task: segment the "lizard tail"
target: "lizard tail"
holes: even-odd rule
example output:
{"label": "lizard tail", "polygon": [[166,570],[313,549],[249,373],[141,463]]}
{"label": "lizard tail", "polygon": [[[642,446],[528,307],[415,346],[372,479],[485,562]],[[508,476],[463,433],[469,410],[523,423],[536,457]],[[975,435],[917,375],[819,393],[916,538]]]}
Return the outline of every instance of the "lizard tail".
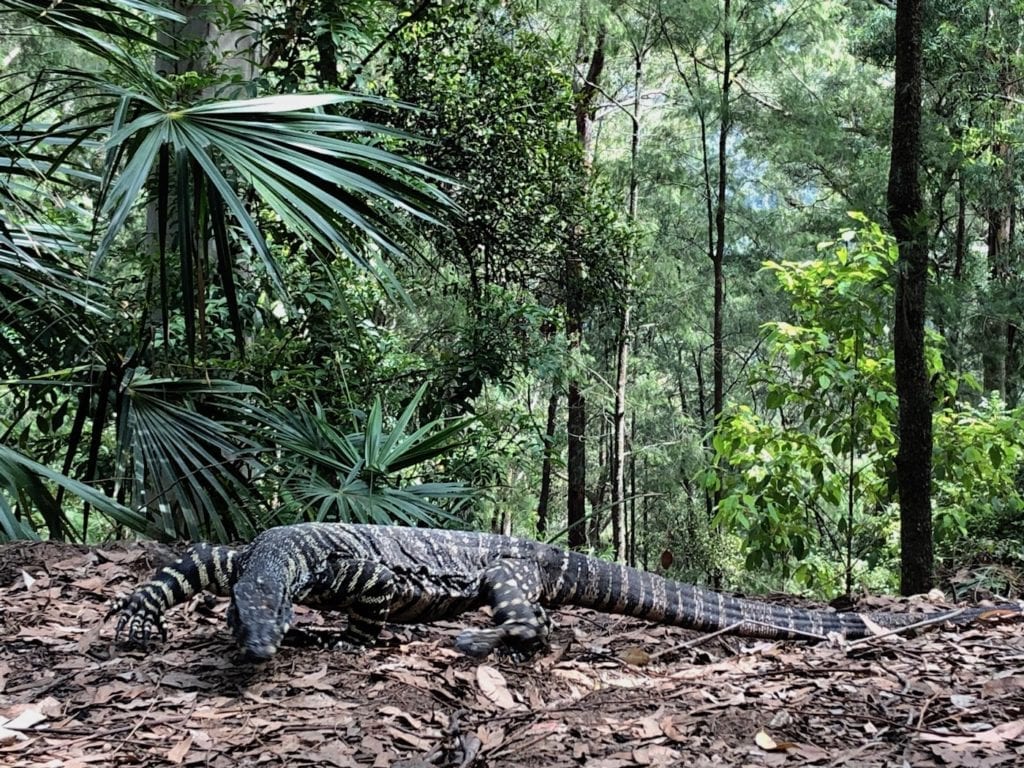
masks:
{"label": "lizard tail", "polygon": [[973,607],[931,614],[882,612],[860,613],[808,609],[739,598],[712,590],[671,580],[623,565],[614,564],[568,551],[561,577],[555,587],[554,604],[570,604],[700,631],[722,631],[742,636],[769,639],[825,639],[830,633],[837,633],[851,639],[873,636],[880,629],[894,629],[919,623],[950,621],[960,627],[991,616],[1021,616],[1022,608],[1018,603],[995,607]]}

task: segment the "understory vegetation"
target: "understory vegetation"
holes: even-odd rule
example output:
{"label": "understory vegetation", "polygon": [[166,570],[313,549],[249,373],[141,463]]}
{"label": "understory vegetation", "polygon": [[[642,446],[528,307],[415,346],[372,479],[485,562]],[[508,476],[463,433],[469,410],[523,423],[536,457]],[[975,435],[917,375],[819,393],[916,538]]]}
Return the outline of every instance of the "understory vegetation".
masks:
{"label": "understory vegetation", "polygon": [[[683,578],[749,589],[784,589],[823,596],[899,588],[900,501],[896,479],[900,409],[894,349],[900,246],[889,225],[886,194],[893,133],[895,14],[891,3],[729,0],[539,3],[474,1],[190,2],[0,0],[0,537],[99,541],[128,535],[232,541],[296,520],[352,520],[480,528],[552,540]],[[912,223],[929,256],[925,352],[934,427],[930,502],[940,577],[963,567],[995,590],[1024,556],[1024,427],[1018,146],[1024,139],[1020,86],[1023,3],[928,2],[922,36],[921,216]]]}

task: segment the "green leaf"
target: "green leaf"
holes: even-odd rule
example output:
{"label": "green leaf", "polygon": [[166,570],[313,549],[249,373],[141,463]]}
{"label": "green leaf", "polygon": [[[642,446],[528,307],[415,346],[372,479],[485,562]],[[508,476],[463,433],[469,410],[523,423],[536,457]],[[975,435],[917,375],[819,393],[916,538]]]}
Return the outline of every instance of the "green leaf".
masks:
{"label": "green leaf", "polygon": [[[44,507],[48,502],[39,480],[47,481],[61,487],[115,521],[151,536],[159,536],[161,531],[141,514],[119,503],[92,487],[75,480],[40,463],[4,445],[0,445],[0,500],[6,494],[16,496],[23,491],[27,491],[30,499],[39,507]],[[32,530],[12,517],[9,498],[2,502],[0,518],[4,535],[10,538],[38,538]]]}

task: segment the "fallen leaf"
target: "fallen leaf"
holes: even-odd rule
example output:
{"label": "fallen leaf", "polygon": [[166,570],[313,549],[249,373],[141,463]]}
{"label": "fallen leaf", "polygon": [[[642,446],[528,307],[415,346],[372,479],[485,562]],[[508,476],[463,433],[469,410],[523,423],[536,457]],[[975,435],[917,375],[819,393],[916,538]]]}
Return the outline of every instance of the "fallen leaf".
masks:
{"label": "fallen leaf", "polygon": [[498,670],[491,666],[482,664],[477,667],[477,684],[485,697],[502,709],[512,709],[515,705],[514,698],[508,689],[506,680]]}
{"label": "fallen leaf", "polygon": [[681,756],[679,751],[672,748],[659,745],[649,745],[633,750],[633,758],[638,765],[661,766],[678,766]]}
{"label": "fallen leaf", "polygon": [[393,726],[388,726],[387,731],[397,740],[424,752],[429,752],[434,745],[432,741],[421,736],[397,728]]}
{"label": "fallen leaf", "polygon": [[106,582],[100,575],[77,580],[71,582],[71,585],[86,591],[101,593],[106,589]]}
{"label": "fallen leaf", "polygon": [[925,741],[933,741],[944,742],[955,745],[964,745],[973,743],[982,744],[999,744],[1005,741],[1024,741],[1024,718],[1000,724],[990,729],[965,736],[961,735],[946,735],[928,731],[921,733],[920,738]]}
{"label": "fallen leaf", "polygon": [[636,647],[628,647],[618,652],[618,656],[621,660],[630,665],[640,667],[645,666],[650,663],[651,657],[649,653],[642,648]]}
{"label": "fallen leaf", "polygon": [[47,716],[34,706],[20,712],[10,719],[0,718],[0,726],[12,730],[26,730],[31,728],[41,722],[47,720]]}
{"label": "fallen leaf", "polygon": [[302,709],[309,709],[329,711],[335,703],[335,699],[323,693],[316,693],[314,694],[305,694],[287,698],[285,701],[287,706]]}
{"label": "fallen leaf", "polygon": [[763,750],[770,752],[784,752],[796,746],[793,742],[778,742],[763,730],[759,730],[755,736],[755,743]]}
{"label": "fallen leaf", "polygon": [[191,734],[182,739],[166,753],[166,759],[170,762],[176,764],[182,763],[192,745],[193,739]]}
{"label": "fallen leaf", "polygon": [[30,738],[20,731],[10,730],[0,725],[0,746],[8,746],[19,741],[26,741]]}
{"label": "fallen leaf", "polygon": [[506,736],[506,729],[500,725],[493,723],[487,723],[479,727],[475,733],[480,742],[483,751],[491,750],[500,746],[505,742]]}
{"label": "fallen leaf", "polygon": [[290,682],[291,686],[298,689],[311,688],[325,691],[331,690],[331,686],[323,682],[327,674],[328,668],[325,663],[318,671],[314,672],[294,678]]}
{"label": "fallen leaf", "polygon": [[988,695],[1004,694],[1019,691],[1024,689],[1024,675],[1013,675],[1005,677],[986,680],[982,687],[983,692]]}
{"label": "fallen leaf", "polygon": [[585,686],[588,690],[594,690],[598,687],[599,683],[597,679],[578,670],[571,669],[556,668],[552,670],[552,674],[557,677]]}
{"label": "fallen leaf", "polygon": [[755,735],[755,743],[762,749],[768,751],[775,751],[778,747],[777,743],[765,732],[762,730]]}

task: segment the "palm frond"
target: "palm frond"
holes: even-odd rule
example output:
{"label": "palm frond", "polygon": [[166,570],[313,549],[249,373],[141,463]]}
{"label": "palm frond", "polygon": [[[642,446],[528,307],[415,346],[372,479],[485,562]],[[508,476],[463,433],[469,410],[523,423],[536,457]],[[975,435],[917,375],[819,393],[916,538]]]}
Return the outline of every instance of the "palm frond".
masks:
{"label": "palm frond", "polygon": [[111,316],[109,293],[101,282],[85,275],[64,257],[82,253],[83,238],[73,231],[45,223],[17,224],[4,218],[5,210],[0,212],[0,329],[0,376],[31,377],[41,370],[68,364],[67,351],[87,347],[92,339],[93,321]]}
{"label": "palm frond", "polygon": [[[147,188],[155,188],[158,200],[176,202],[177,216],[172,216],[165,205],[158,206],[158,225],[161,263],[168,264],[165,233],[171,222],[177,222],[176,242],[184,271],[178,274],[181,295],[203,301],[185,263],[199,252],[198,233],[213,232],[217,242],[217,270],[229,307],[238,304],[226,248],[229,240],[226,220],[259,258],[278,296],[288,302],[282,271],[245,199],[252,190],[286,228],[328,253],[341,253],[375,275],[393,294],[404,295],[392,272],[371,257],[378,251],[401,257],[414,237],[407,229],[409,217],[436,224],[442,210],[454,209],[454,203],[437,185],[447,180],[425,166],[376,146],[383,139],[412,139],[378,124],[324,112],[328,109],[364,101],[361,97],[341,94],[288,95],[233,101],[221,101],[183,107],[168,101],[167,90],[153,74],[154,83],[144,92],[119,91],[119,116],[107,138],[108,160],[101,196],[100,214],[109,217],[91,267],[98,271]],[[195,329],[190,320],[186,335],[190,351],[195,346]],[[237,344],[241,345],[241,320],[232,312]],[[224,213],[218,220],[211,220],[212,211]]]}
{"label": "palm frond", "polygon": [[[60,487],[116,522],[150,536],[158,536],[161,532],[141,514],[115,501],[100,491],[41,464],[7,446],[0,445],[0,538],[39,538],[34,528],[26,519],[26,515],[34,510],[45,517],[52,532],[55,523],[54,516],[61,514],[46,483]],[[19,520],[14,514],[15,504],[20,507],[23,517]]]}
{"label": "palm frond", "polygon": [[142,46],[152,49],[157,48],[154,19],[185,21],[181,15],[159,5],[138,0],[21,0],[0,0],[0,14],[16,14],[26,17],[66,38],[71,40],[85,50],[102,57],[115,55],[129,58],[130,46]]}
{"label": "palm frond", "polygon": [[249,411],[249,403],[258,390],[228,381],[183,380],[151,378],[139,371],[127,386],[118,417],[117,490],[128,483],[133,506],[146,511],[164,535],[223,540],[253,535],[260,525],[256,518],[257,498],[251,478],[263,471],[254,455],[254,447],[235,425],[236,416]]}
{"label": "palm frond", "polygon": [[437,211],[453,205],[447,196],[431,184],[445,180],[431,169],[366,142],[338,137],[344,135],[371,137],[400,136],[395,131],[376,124],[315,110],[361,100],[354,96],[338,94],[305,95],[297,94],[153,110],[147,101],[135,118],[112,133],[107,142],[111,151],[124,146],[127,162],[110,188],[102,210],[110,215],[111,225],[97,252],[102,260],[148,179],[161,147],[171,145],[172,153],[185,152],[215,190],[280,286],[279,272],[259,231],[236,191],[237,180],[252,186],[285,225],[328,248],[338,248],[363,266],[369,266],[351,233],[362,233],[384,250],[395,254],[403,251],[393,235],[402,225],[398,211],[435,223]]}
{"label": "palm frond", "polygon": [[273,446],[278,459],[273,469],[282,499],[302,517],[308,509],[319,519],[385,522],[398,520],[409,524],[424,523],[437,525],[452,517],[452,509],[474,497],[471,489],[458,482],[425,482],[416,477],[402,478],[401,471],[422,466],[447,454],[455,447],[453,438],[469,424],[467,419],[446,426],[440,421],[429,422],[410,434],[405,434],[423,394],[422,389],[388,429],[379,399],[367,414],[361,432],[343,432],[329,422],[320,408],[273,409],[261,417],[267,431],[261,442]]}

